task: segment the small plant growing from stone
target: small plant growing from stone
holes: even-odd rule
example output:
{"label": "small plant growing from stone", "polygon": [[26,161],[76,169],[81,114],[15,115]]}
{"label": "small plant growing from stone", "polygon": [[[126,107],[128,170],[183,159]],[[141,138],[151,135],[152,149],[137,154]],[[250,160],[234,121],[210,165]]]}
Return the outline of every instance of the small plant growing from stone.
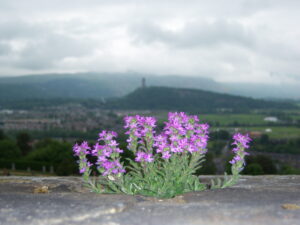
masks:
{"label": "small plant growing from stone", "polygon": [[[126,158],[128,166],[124,166],[120,156],[123,152],[116,140],[117,134],[112,131],[102,131],[99,135],[98,142],[91,148],[87,142],[82,142],[80,145],[76,144],[73,148],[74,153],[78,158],[79,168],[85,183],[92,191],[99,193],[123,193],[133,195],[138,195],[153,196],[163,198],[170,198],[187,192],[196,191],[201,191],[207,189],[207,185],[203,184],[195,174],[203,162],[207,151],[208,131],[209,127],[208,124],[200,124],[197,116],[189,116],[182,112],[180,113],[169,113],[168,118],[164,128],[160,134],[155,133],[156,121],[154,117],[132,116],[124,117],[126,133],[129,137],[127,140],[127,147],[134,155],[134,159]],[[233,185],[239,180],[239,174],[243,168],[245,163],[244,158],[247,154],[244,150],[248,148],[248,144],[250,140],[249,136],[238,133],[233,136],[235,148],[232,149],[235,155],[230,162],[232,165],[232,176],[225,175],[224,179],[211,180],[211,188],[225,188]],[[91,156],[96,158],[95,164],[100,175],[97,179],[91,177],[93,163],[88,160]]]}

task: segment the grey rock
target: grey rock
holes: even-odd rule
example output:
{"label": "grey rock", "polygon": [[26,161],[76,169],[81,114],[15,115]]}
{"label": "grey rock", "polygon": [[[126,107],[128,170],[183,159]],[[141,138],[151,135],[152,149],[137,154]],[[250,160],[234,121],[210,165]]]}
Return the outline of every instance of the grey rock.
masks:
{"label": "grey rock", "polygon": [[[91,193],[88,189],[83,187],[81,178],[77,177],[15,177],[0,177],[0,224],[7,225],[30,224],[45,224],[50,225],[59,224],[74,224],[137,225],[144,224],[148,225],[157,224],[193,225],[191,224],[208,225],[218,224],[225,225],[249,225],[275,225],[279,224],[294,225],[300,225],[300,210],[296,208],[300,205],[300,176],[243,176],[237,185],[230,188],[187,193],[172,199],[160,199],[141,196],[113,195]],[[283,204],[291,204],[296,209],[285,209]],[[35,191],[44,186],[49,190],[44,192]],[[205,181],[215,177],[204,176],[200,178]]]}

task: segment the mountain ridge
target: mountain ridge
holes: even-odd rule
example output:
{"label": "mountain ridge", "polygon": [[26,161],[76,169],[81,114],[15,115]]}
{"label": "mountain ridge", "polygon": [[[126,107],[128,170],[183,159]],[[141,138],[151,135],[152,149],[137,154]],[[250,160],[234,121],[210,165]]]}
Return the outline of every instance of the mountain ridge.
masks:
{"label": "mountain ridge", "polygon": [[[33,97],[44,98],[62,97],[79,98],[102,98],[119,97],[124,96],[141,86],[141,82],[142,78],[146,78],[146,82],[147,86],[162,86],[180,88],[188,88],[199,89],[221,93],[239,95],[248,97],[261,98],[300,99],[300,93],[296,84],[288,86],[280,85],[279,86],[259,84],[233,83],[223,83],[217,82],[209,78],[200,77],[173,75],[155,75],[127,72],[129,73],[110,73],[85,72],[81,73],[54,73],[39,75],[32,75],[12,77],[0,77],[0,100],[5,97],[8,100],[24,99]],[[18,95],[18,92],[23,93]]]}
{"label": "mountain ridge", "polygon": [[252,98],[227,94],[222,94],[209,91],[194,89],[182,88],[160,87],[153,87],[138,88],[133,92],[121,98],[108,101],[105,105],[105,108],[113,109],[142,110],[168,110],[198,112],[248,112],[255,109],[292,109],[297,107],[290,103],[281,102],[281,103],[263,100],[260,100]]}

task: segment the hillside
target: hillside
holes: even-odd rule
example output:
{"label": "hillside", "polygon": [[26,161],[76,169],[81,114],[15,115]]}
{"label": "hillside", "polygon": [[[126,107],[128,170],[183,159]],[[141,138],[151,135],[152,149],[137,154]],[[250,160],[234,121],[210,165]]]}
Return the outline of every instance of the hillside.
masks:
{"label": "hillside", "polygon": [[198,77],[168,76],[162,76],[146,75],[134,73],[76,73],[74,74],[55,74],[33,75],[14,77],[4,77],[0,78],[0,100],[19,100],[37,98],[45,99],[54,98],[80,98],[78,99],[93,98],[98,99],[123,96],[133,91],[137,88],[141,86],[141,81],[143,77],[146,78],[147,85],[176,87],[195,88],[204,89],[223,90],[217,83],[210,79]]}
{"label": "hillside", "polygon": [[160,75],[144,74],[131,72],[125,73],[108,73],[86,72],[87,73],[59,74],[48,74],[30,75],[15,77],[0,77],[0,103],[4,101],[15,101],[29,99],[72,98],[82,99],[91,98],[99,99],[124,96],[141,86],[141,82],[142,78],[146,78],[146,82],[147,86],[161,86],[179,88],[190,88],[229,94],[258,98],[276,98],[285,99],[289,98],[300,99],[300,93],[297,84],[285,85],[246,84],[238,83],[225,83],[217,82],[209,78],[198,76]]}
{"label": "hillside", "polygon": [[222,111],[245,112],[255,109],[279,109],[296,108],[295,105],[288,103],[281,103],[244,97],[225,94],[221,94],[207,91],[191,89],[160,87],[148,87],[144,88],[140,88],[122,98],[113,100],[106,103],[105,107],[113,109],[141,109],[164,110],[181,110],[195,112],[211,112]]}
{"label": "hillside", "polygon": [[0,79],[0,100],[19,100],[37,98],[45,99],[56,98],[79,98],[81,99],[95,97],[93,98],[107,97],[114,96],[114,92],[108,87],[100,81],[96,82],[82,78],[76,77],[61,76],[61,77],[54,76],[52,77],[47,77],[49,79],[45,79],[46,77],[42,77],[39,79],[35,79],[38,78],[34,76],[32,80],[29,76],[26,80],[25,78],[18,80],[7,79],[3,80]]}

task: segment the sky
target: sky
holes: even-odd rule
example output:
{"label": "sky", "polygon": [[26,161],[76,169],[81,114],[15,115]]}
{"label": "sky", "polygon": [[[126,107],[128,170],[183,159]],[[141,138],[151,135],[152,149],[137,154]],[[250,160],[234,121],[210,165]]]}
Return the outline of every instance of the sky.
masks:
{"label": "sky", "polygon": [[173,74],[208,77],[221,82],[234,82],[295,84],[300,81],[300,31],[299,27],[300,15],[300,0],[294,0],[183,0],[71,0],[0,0],[0,76],[12,76],[26,74],[37,74],[53,72],[84,72],[88,71],[111,72],[133,72],[151,74]]}

